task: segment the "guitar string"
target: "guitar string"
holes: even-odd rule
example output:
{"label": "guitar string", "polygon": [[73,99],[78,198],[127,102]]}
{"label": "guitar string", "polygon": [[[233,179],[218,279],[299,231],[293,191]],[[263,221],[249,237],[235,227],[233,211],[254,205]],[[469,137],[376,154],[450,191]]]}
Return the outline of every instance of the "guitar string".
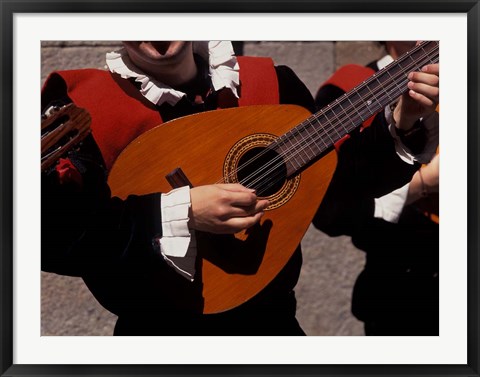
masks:
{"label": "guitar string", "polygon": [[[376,97],[381,100],[390,98],[390,94],[386,91],[385,91],[382,97]],[[304,138],[304,140],[299,142],[297,145],[302,145],[302,149],[306,143],[307,147],[309,142],[308,140]],[[335,124],[335,122],[330,121],[329,122],[327,117],[328,126],[334,125],[335,127],[339,124]],[[296,154],[299,155],[304,151],[300,149],[295,151]],[[333,144],[333,141],[330,135],[328,134],[331,129],[327,131],[327,135],[330,139]],[[270,169],[270,171],[267,171],[267,174],[271,173],[274,169]],[[289,159],[296,158],[296,155],[291,155],[294,156],[289,158]],[[341,119],[337,118],[340,122],[338,123],[342,123]],[[429,58],[430,62],[432,62],[432,58]],[[330,145],[330,146],[326,145],[327,149],[332,145]],[[326,149],[324,149],[320,152],[324,152]],[[405,92],[407,90],[406,86],[405,88]],[[309,162],[313,159],[310,159],[310,160],[306,162]],[[318,117],[319,116],[315,115],[317,119]],[[365,119],[369,117],[370,115],[366,117],[365,118]],[[259,172],[255,173],[259,175]],[[256,182],[251,182],[254,183],[258,183]],[[262,178],[260,175],[260,179]]]}
{"label": "guitar string", "polygon": [[[263,175],[259,175],[257,179],[253,182],[249,182],[249,184],[253,186],[255,184],[261,179],[262,179],[276,169],[276,168],[281,165],[276,165],[268,171]],[[384,90],[381,92],[383,96],[379,98],[383,100],[386,97],[392,98],[390,97],[392,96],[388,93],[389,92]],[[247,179],[245,179],[241,182],[246,182],[253,177],[251,177],[251,176],[260,174],[261,170],[259,170],[255,172]],[[323,136],[327,135],[331,140],[333,144],[333,141],[328,133],[330,132],[332,128],[329,129],[325,128],[326,131]],[[278,180],[269,183],[268,187],[263,187],[264,191],[270,187],[278,182]],[[297,145],[305,144],[309,145],[309,141],[305,138],[304,141],[300,141]],[[432,64],[432,57],[428,56],[424,56],[423,59],[424,60],[430,61]],[[322,111],[314,115],[313,117],[317,118],[317,122],[318,121],[318,117],[322,115],[323,109]],[[422,66],[424,64],[417,64],[419,63],[423,63],[423,61],[417,61],[412,65],[418,65]],[[393,84],[388,87],[388,89],[392,89],[392,85],[397,87],[398,90],[398,88],[397,83],[393,82]],[[411,70],[411,66],[410,66],[406,68],[403,68],[404,72],[409,71]],[[292,159],[296,157],[295,155],[291,155],[287,160],[287,161]],[[327,148],[326,148],[321,151],[322,153],[332,145],[329,146],[324,142]],[[339,122],[336,124],[342,123],[342,120],[340,118],[336,117]],[[335,124],[334,125],[336,128],[335,122],[328,122],[331,123],[327,125]],[[260,193],[260,188],[262,187],[258,187],[256,191]],[[282,166],[285,159],[280,157],[281,160],[282,158]],[[296,155],[300,154],[302,152],[297,152]],[[306,120],[310,123],[310,118]],[[277,171],[276,174],[282,174]],[[283,174],[281,179],[285,178],[284,177]],[[404,74],[401,71],[400,75]],[[396,98],[398,96],[397,95],[393,96]],[[267,164],[272,166],[272,163]],[[408,90],[407,89],[406,87],[404,91]],[[377,77],[373,78],[377,80]],[[265,167],[261,167],[264,169],[265,171]],[[398,95],[400,95],[401,91],[399,90],[400,93]],[[430,54],[433,50],[429,52]],[[365,117],[368,118],[369,116]],[[268,181],[264,181],[267,182],[268,184]],[[274,175],[273,178],[275,177]]]}
{"label": "guitar string", "polygon": [[[408,59],[413,54],[421,50],[425,45],[418,45],[416,50],[412,50],[410,54],[406,54],[403,58],[393,62],[400,67],[400,73],[396,75],[395,79],[402,75],[406,72],[411,70],[411,66],[420,65],[421,59],[425,60],[425,56],[418,60],[413,63],[409,63],[408,67],[401,67],[401,63]],[[305,130],[309,122],[311,126],[311,120],[314,119],[318,122],[318,117],[323,116],[326,110],[330,110],[331,104],[319,112],[315,114],[303,122],[298,126],[296,131],[297,135],[301,134]],[[244,179],[242,182],[246,182],[250,179],[255,175],[260,174],[261,170],[264,170],[276,162],[275,159],[268,164],[263,167]],[[374,77],[372,77],[365,81],[363,84],[352,90],[352,93],[365,89],[365,85],[363,85],[378,79],[379,74]],[[320,135],[317,131],[317,136],[324,137],[326,134],[330,140],[333,141],[329,133],[334,127],[323,127],[319,130],[324,134]],[[372,93],[373,96],[379,92],[383,94],[382,98],[386,96],[390,97],[385,88],[380,85],[376,87]],[[260,155],[264,153],[260,153],[256,157],[248,161],[240,167],[235,171],[229,174],[229,177],[237,173],[248,165],[254,160],[260,157]],[[295,147],[306,145],[310,145],[311,141],[307,139],[303,138],[304,139],[297,143],[297,145],[292,145]],[[342,109],[345,111],[350,111],[358,106],[359,102],[354,103],[350,102],[353,106],[346,106]],[[263,176],[259,176],[254,182],[251,182],[248,184],[253,185],[258,182],[259,179],[263,179]],[[294,154],[288,157],[287,161],[292,159],[296,157]],[[333,125],[336,127],[336,122],[331,122],[326,126]],[[285,159],[280,156],[276,160],[282,160],[282,165]],[[310,140],[311,139],[315,142],[315,139],[312,135],[308,135]],[[335,118],[341,122],[337,123],[342,123],[342,119],[340,119],[334,114]],[[393,83],[389,88],[393,86],[397,86],[397,83],[393,82]],[[378,71],[382,74],[388,73],[385,71]],[[267,174],[275,169],[271,169],[265,173]],[[282,143],[286,146],[286,141]],[[226,178],[224,178],[217,183],[219,183]],[[298,155],[300,152],[299,150],[296,154]],[[270,186],[276,183],[276,182],[270,184]],[[427,53],[431,54],[432,50]],[[361,103],[365,103],[364,101],[360,101]],[[397,97],[395,94],[395,98]],[[338,100],[334,102],[338,102]]]}
{"label": "guitar string", "polygon": [[[294,160],[298,164],[297,158],[299,155],[304,165],[312,160],[306,153],[307,161],[306,163],[304,158],[305,145],[310,147],[309,141],[304,138],[305,142],[302,141],[298,144],[302,145],[302,149],[296,149],[294,154],[292,154],[282,161],[280,164],[274,165],[272,163],[268,164],[270,168],[268,171],[265,167],[255,172],[257,176],[253,181],[244,180],[242,183],[247,183],[253,187],[257,187],[257,193],[260,195],[265,192],[265,190],[275,184],[280,180],[282,180],[286,177],[282,174],[282,171],[276,170],[279,166],[284,166],[285,161]],[[330,139],[332,143],[334,143],[329,133],[330,130],[327,130],[327,135]],[[321,148],[322,153],[326,148]],[[327,148],[328,150],[329,146],[324,142]],[[262,185],[257,186],[258,181]],[[266,176],[269,180],[264,179]],[[279,177],[279,179],[274,178]]]}
{"label": "guitar string", "polygon": [[[279,158],[273,160],[268,164],[267,164],[261,168],[262,169],[256,171],[248,177],[244,179],[241,183],[245,184],[246,183],[248,182],[247,188],[250,185],[252,188],[259,181],[266,177],[279,166],[283,165],[286,159],[279,156]],[[275,175],[280,175],[280,179],[274,180],[271,179],[276,177],[274,176],[270,176],[270,181],[264,181],[263,184],[264,187],[257,187],[257,192],[260,196],[267,189],[278,182],[279,180],[283,180],[285,178],[283,174],[281,172],[277,171]],[[270,166],[273,164],[271,163],[277,162],[274,160],[282,160],[281,163],[275,166],[261,175],[262,170],[264,170]],[[330,130],[329,128],[325,128],[321,131],[323,131],[323,135],[318,135],[321,136],[325,136],[326,133],[328,137],[329,137],[333,144],[333,141],[329,133],[332,128],[330,126]],[[295,156],[295,154],[290,155],[286,160],[286,161],[291,160],[299,155],[299,154],[304,151],[300,149],[301,150],[297,150],[296,154],[297,156]],[[305,144],[309,145],[309,141],[304,139],[304,141],[300,141],[300,142],[296,144],[299,145]],[[406,69],[404,66],[403,70],[404,72],[409,71],[411,71],[411,63]],[[258,176],[254,181],[250,182],[247,181],[252,178],[253,175],[258,175]],[[385,92],[385,88],[382,89],[381,93],[387,95],[389,98],[388,92]],[[317,114],[316,113],[314,117],[318,122],[319,113],[318,113]],[[328,146],[324,140],[324,143],[327,148],[322,150],[322,152],[330,147],[332,145]],[[416,65],[420,62],[417,60],[416,62],[415,60],[413,65]],[[393,86],[394,84],[398,90],[398,88],[397,83],[393,82]],[[360,113],[357,111],[358,115],[361,117]],[[306,120],[310,123],[311,123],[310,119]],[[358,103],[355,103],[354,106],[357,106]],[[311,135],[309,135],[310,137],[308,138],[312,139]],[[402,68],[400,65],[400,70],[402,70]],[[305,121],[303,125],[305,128]],[[357,87],[357,91],[360,90]],[[402,72],[399,74],[402,75]],[[376,77],[373,79],[377,79]],[[367,118],[369,117],[365,117],[365,119]],[[299,162],[295,160],[297,163]],[[430,60],[431,62],[431,57]],[[391,85],[390,88],[392,87]],[[397,97],[396,95],[395,98]],[[362,112],[364,111],[363,109]],[[266,187],[264,186],[267,185]]]}
{"label": "guitar string", "polygon": [[[304,149],[302,149],[305,145],[309,146],[312,145],[311,140],[315,141],[319,139],[317,138],[316,140],[314,135],[310,134],[307,139],[304,138],[303,137],[304,140],[297,143],[298,144],[293,147],[299,148],[300,145],[300,149],[295,149],[296,153],[296,154],[289,155],[287,159],[283,158],[283,161],[287,161],[291,160],[296,157],[302,153],[303,153]],[[330,135],[330,131],[334,128],[330,127],[325,127],[321,130],[323,131],[323,135],[320,135],[317,131],[317,135],[321,137],[327,136],[333,144],[334,141]],[[322,114],[319,115],[319,113],[316,114],[307,120],[308,123],[311,123],[312,118],[318,121],[319,117],[324,115],[322,110]],[[377,101],[379,98],[383,100],[383,98],[387,97],[391,97],[385,89],[384,89],[380,92],[384,95],[381,97],[377,97]],[[327,126],[334,125],[335,128],[338,124],[343,123],[341,119],[338,119],[338,117],[335,118],[341,122],[332,122],[330,121],[327,125]],[[326,143],[322,140],[324,143],[326,148],[321,148],[320,150],[322,153],[331,146]],[[257,183],[258,179],[256,181],[250,182],[250,184],[254,184]],[[364,119],[366,119],[372,115],[375,114],[371,112],[371,114]],[[266,172],[269,173],[274,169],[269,169],[271,170]],[[397,84],[393,83],[397,88],[398,90]],[[392,85],[386,89],[391,89]],[[326,110],[330,110],[330,108],[325,108]],[[259,170],[255,174],[259,174]],[[411,67],[408,67],[409,72]],[[243,181],[246,183],[247,179]],[[262,179],[261,175],[259,179]],[[357,111],[359,115],[361,114]],[[298,163],[297,159],[295,161]],[[272,165],[271,163],[267,165]],[[400,95],[401,93],[397,94]],[[305,124],[302,125],[305,126]],[[396,94],[395,97],[396,99]],[[363,109],[362,112],[364,111]],[[308,153],[307,156],[308,158]],[[249,179],[251,178],[250,176]]]}
{"label": "guitar string", "polygon": [[[318,118],[324,114],[327,109],[331,104],[326,107],[303,122],[293,130],[289,132],[291,134],[295,137],[301,134],[305,129],[309,125],[305,123],[311,123],[312,118],[318,122]],[[400,76],[407,71],[411,70],[411,62],[407,68],[403,68],[399,65],[410,57],[413,54],[423,49],[428,42],[426,42],[417,46],[417,49],[413,49],[411,52],[406,54],[391,64],[400,66],[400,74],[393,78],[396,78],[400,75]],[[219,180],[217,183],[225,182],[226,179],[230,178],[236,174],[257,159],[262,157],[267,152],[266,150],[257,155],[257,156],[246,162],[236,170],[233,171],[228,175]],[[352,90],[351,92],[357,92],[360,90],[365,89],[365,86],[375,80],[382,74],[389,73],[385,70],[389,67],[388,66],[377,74],[368,79],[363,83]],[[366,103],[363,101],[352,103],[350,100],[351,105],[346,106],[343,108],[344,112],[357,108],[359,103]],[[320,138],[326,135],[332,140],[329,133],[333,128],[322,127],[319,131],[323,133]],[[383,94],[385,92],[385,88],[380,85],[373,89],[377,92],[377,95],[379,91]],[[258,171],[256,171],[244,178],[243,182],[245,182],[252,178],[252,176],[258,174]],[[285,141],[278,140],[272,143],[277,143],[278,146],[281,146],[281,144],[286,145]],[[296,148],[302,145],[303,141],[301,141],[296,144],[291,146]],[[273,160],[268,164],[264,166],[263,165],[263,169],[267,168],[268,166],[277,161]],[[324,143],[328,148],[332,145],[328,145]],[[296,156],[290,156],[289,159],[291,159]],[[282,156],[278,157],[284,161]],[[419,62],[414,62],[413,66]],[[334,102],[339,103],[338,99]],[[312,137],[310,134],[309,136],[310,140]],[[393,85],[397,85],[394,81]],[[315,132],[319,135],[318,131]],[[292,131],[294,131],[293,135]]]}
{"label": "guitar string", "polygon": [[[257,188],[257,192],[259,196],[260,196],[264,193],[271,187],[277,183],[285,179],[285,175],[281,172],[273,168],[266,172],[263,172],[263,176],[259,175],[258,179],[254,183],[260,182],[260,184]],[[270,178],[267,180],[263,179],[266,177]],[[259,172],[256,174],[260,174]]]}
{"label": "guitar string", "polygon": [[[313,116],[307,119],[294,129],[288,132],[280,138],[282,138],[290,133],[294,137],[300,135],[305,130],[308,125],[303,123],[311,123],[311,119],[315,116],[324,115],[325,111],[331,104],[330,105],[321,110]],[[425,42],[419,45],[408,53],[398,59],[394,62],[392,62],[389,66],[398,64],[405,60],[409,58],[408,54],[412,55],[417,52],[423,49],[424,47],[433,42]],[[255,157],[247,162],[236,170],[233,171],[228,175],[217,182],[218,184],[226,179],[231,178],[245,167],[258,158],[263,157],[263,154],[268,152],[265,149],[264,153],[260,153]],[[371,83],[372,81],[376,80],[378,81],[377,77],[389,72],[384,71],[388,68],[388,66],[383,70],[378,72],[370,78],[365,81],[364,84],[358,86],[351,91],[352,92],[362,90],[366,85]],[[350,100],[350,105],[346,106],[343,110],[345,113],[345,109],[349,111],[357,107],[359,102],[353,104]],[[320,131],[327,134],[331,140],[329,133],[330,129],[321,128]],[[277,140],[273,143],[277,143],[280,147],[281,143],[286,146],[286,141],[281,140]],[[382,86],[377,86],[375,90],[378,88],[381,92],[385,90]],[[302,143],[301,142],[292,146],[295,147]],[[334,103],[339,103],[338,98]]]}
{"label": "guitar string", "polygon": [[[292,155],[292,156],[285,159],[279,164],[275,166],[268,171],[261,173],[264,175],[259,175],[257,179],[255,180],[255,185],[259,180],[264,185],[257,187],[257,193],[259,196],[275,184],[285,178],[283,174],[276,169],[284,164],[284,161],[288,161],[296,157]],[[270,180],[265,180],[264,178],[270,176]],[[256,174],[260,174],[260,170],[255,173]],[[296,152],[297,155],[302,152]],[[322,153],[327,149],[329,148],[325,148]],[[270,174],[274,171],[274,175]],[[254,183],[250,183],[248,184],[253,185]],[[272,179],[277,178],[276,181]]]}
{"label": "guitar string", "polygon": [[[283,161],[281,164],[278,164],[269,170],[263,173],[263,175],[258,175],[258,178],[254,181],[248,184],[254,186],[258,181],[261,181],[261,185],[257,187],[257,194],[260,195],[262,194],[271,187],[281,180],[285,178],[281,171],[275,170],[278,166],[283,165]],[[262,170],[258,170],[255,174],[260,174]],[[269,178],[269,180],[264,180],[265,176]],[[285,160],[287,161],[295,157],[295,156]],[[297,155],[300,153],[298,151]],[[323,149],[325,150],[329,148]],[[274,172],[274,174],[270,173]],[[246,182],[248,181],[243,181]]]}

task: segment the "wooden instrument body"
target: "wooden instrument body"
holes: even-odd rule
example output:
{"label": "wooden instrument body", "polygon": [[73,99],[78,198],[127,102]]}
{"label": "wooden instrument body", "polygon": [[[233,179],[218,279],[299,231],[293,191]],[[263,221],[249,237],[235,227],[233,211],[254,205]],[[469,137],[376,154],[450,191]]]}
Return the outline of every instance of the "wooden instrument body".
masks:
{"label": "wooden instrument body", "polygon": [[[177,167],[181,168],[194,187],[219,182],[224,176],[227,157],[236,143],[241,140],[257,141],[256,134],[282,135],[310,116],[309,112],[302,107],[290,105],[244,107],[207,112],[181,118],[163,124],[145,133],[131,143],[121,154],[115,163],[109,176],[109,183],[113,196],[124,198],[131,194],[141,195],[156,192],[167,192],[172,189],[165,176]],[[231,309],[247,301],[263,289],[284,267],[300,243],[327,189],[337,162],[336,153],[332,150],[295,178],[289,179],[283,188],[290,182],[290,188],[281,189],[276,199],[276,208],[267,210],[259,225],[250,230],[228,237],[199,234],[197,247],[202,260],[196,279],[201,278],[203,283],[204,313],[216,313]],[[240,155],[246,149],[240,149]]]}
{"label": "wooden instrument body", "polygon": [[44,119],[41,124],[41,171],[45,171],[56,163],[61,157],[74,148],[90,134],[91,116],[85,109],[77,107],[75,104],[71,103],[56,109],[53,113]]}

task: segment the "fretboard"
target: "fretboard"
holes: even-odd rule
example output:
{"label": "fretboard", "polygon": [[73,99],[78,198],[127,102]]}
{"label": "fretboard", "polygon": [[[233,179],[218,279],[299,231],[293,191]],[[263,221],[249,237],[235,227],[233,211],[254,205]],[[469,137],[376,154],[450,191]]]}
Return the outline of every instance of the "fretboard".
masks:
{"label": "fretboard", "polygon": [[299,171],[304,167],[317,159],[325,152],[331,149],[335,143],[359,126],[366,120],[397,100],[399,96],[408,91],[407,85],[408,81],[407,77],[410,72],[419,70],[426,64],[439,63],[439,44],[437,40],[429,42],[423,42],[416,47],[374,74],[369,78],[307,119],[277,140],[272,147],[280,153],[286,163],[289,176]]}

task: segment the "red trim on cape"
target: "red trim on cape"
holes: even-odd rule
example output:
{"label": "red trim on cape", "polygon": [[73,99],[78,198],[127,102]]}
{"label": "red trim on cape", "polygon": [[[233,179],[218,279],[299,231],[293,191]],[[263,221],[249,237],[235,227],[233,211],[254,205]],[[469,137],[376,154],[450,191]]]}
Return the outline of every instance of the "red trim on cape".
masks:
{"label": "red trim on cape", "polygon": [[[95,69],[82,69],[78,70],[61,71],[51,74],[45,83],[42,90],[48,90],[49,85],[58,85],[57,81],[50,79],[56,75],[62,78],[66,85],[69,98],[78,106],[88,110],[92,118],[91,128],[92,134],[102,153],[108,171],[112,166],[117,157],[128,144],[143,133],[162,123],[162,119],[156,107],[141,94],[130,81],[109,72]],[[238,57],[240,68],[240,98],[236,99],[229,90],[222,90],[219,99],[219,107],[229,107],[264,104],[279,104],[279,93],[278,82],[273,62],[271,58],[245,57]],[[69,169],[76,169],[72,164]],[[69,175],[63,174],[64,179]]]}

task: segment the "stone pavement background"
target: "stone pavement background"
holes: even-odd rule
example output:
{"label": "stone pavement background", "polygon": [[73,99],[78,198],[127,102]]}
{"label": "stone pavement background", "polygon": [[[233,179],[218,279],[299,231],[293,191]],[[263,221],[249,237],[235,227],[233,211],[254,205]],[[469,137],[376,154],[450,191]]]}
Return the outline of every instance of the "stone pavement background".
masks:
{"label": "stone pavement background", "polygon": [[[362,323],[355,319],[350,312],[350,304],[352,288],[355,280],[362,268],[365,260],[363,253],[355,248],[348,237],[340,237],[332,238],[311,227],[307,232],[302,242],[304,261],[300,279],[296,289],[298,304],[298,319],[307,334],[313,336],[356,336],[364,334]],[[116,316],[103,309],[89,292],[81,279],[42,272],[41,277],[41,336],[70,335],[112,335]],[[383,50],[377,43],[368,41],[350,42],[260,42],[246,41],[243,45],[243,54],[254,56],[271,56],[277,65],[286,65],[291,67],[314,95],[320,84],[324,81],[340,66],[349,63],[365,64],[381,56]],[[90,42],[77,41],[67,42],[48,41],[42,43],[41,50],[42,58],[41,76],[42,84],[50,71],[61,69],[90,68],[103,68],[105,53],[118,48],[120,43],[112,41]]]}

